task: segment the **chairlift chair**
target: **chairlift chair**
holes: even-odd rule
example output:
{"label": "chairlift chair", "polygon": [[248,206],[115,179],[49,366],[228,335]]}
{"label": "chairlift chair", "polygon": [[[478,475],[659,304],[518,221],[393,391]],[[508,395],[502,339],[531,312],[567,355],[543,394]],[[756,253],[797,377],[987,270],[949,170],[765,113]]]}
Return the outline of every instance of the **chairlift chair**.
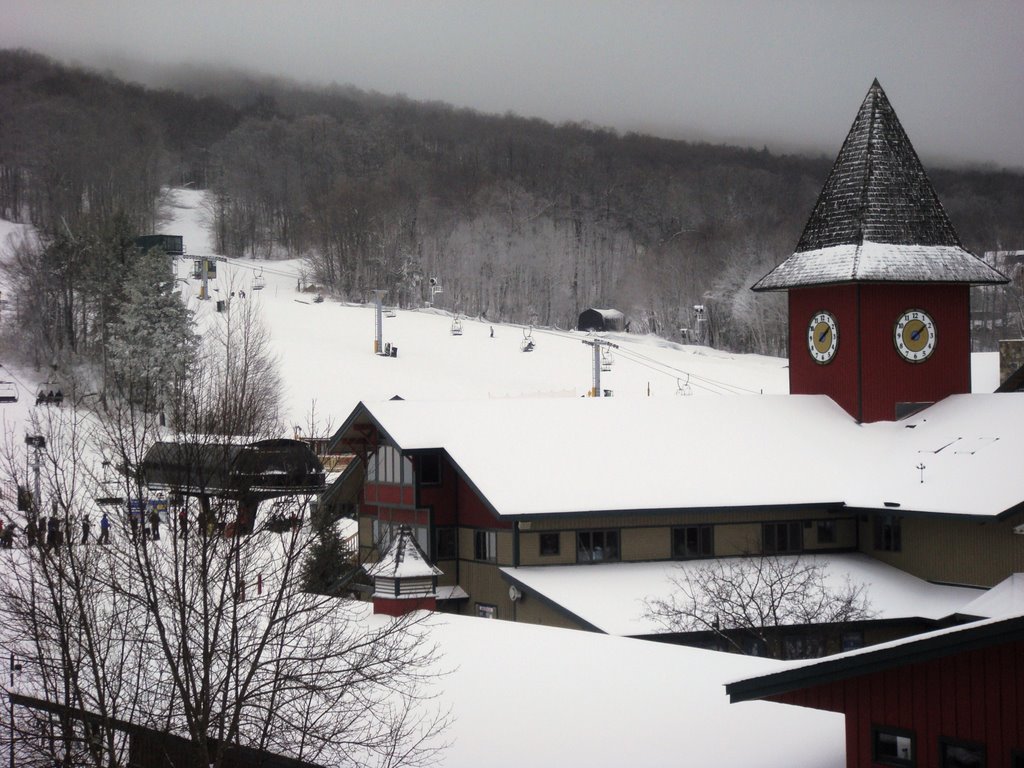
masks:
{"label": "chairlift chair", "polygon": [[676,396],[688,396],[693,394],[689,382],[690,377],[688,373],[684,382],[682,379],[677,379],[677,389]]}
{"label": "chairlift chair", "polygon": [[453,321],[451,327],[451,335],[456,336],[461,336],[463,333],[463,328],[461,320],[457,316]]}
{"label": "chairlift chair", "polygon": [[384,317],[391,318],[396,317],[396,309],[393,307],[387,307],[384,312]]}
{"label": "chairlift chair", "polygon": [[250,290],[256,291],[261,290],[265,287],[265,279],[263,276],[263,268],[261,267],[259,271],[254,275],[253,282]]}
{"label": "chairlift chair", "polygon": [[613,358],[610,351],[603,349],[601,351],[600,369],[604,372],[608,372],[612,370]]}
{"label": "chairlift chair", "polygon": [[11,381],[0,381],[0,403],[17,402],[19,399],[18,389],[15,383]]}
{"label": "chairlift chair", "polygon": [[532,326],[528,329],[524,329],[524,338],[521,344],[521,352],[532,352],[535,348],[535,342],[532,336]]}

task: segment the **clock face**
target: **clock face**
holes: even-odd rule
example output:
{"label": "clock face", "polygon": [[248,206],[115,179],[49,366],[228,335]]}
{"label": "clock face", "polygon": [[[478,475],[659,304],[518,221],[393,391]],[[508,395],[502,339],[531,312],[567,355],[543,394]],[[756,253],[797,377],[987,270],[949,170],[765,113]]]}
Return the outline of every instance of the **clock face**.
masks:
{"label": "clock face", "polygon": [[813,316],[808,327],[808,349],[812,358],[819,364],[828,364],[833,358],[837,350],[838,342],[838,327],[835,318],[830,312],[822,311]]}
{"label": "clock face", "polygon": [[897,320],[894,330],[894,342],[897,350],[902,357],[908,361],[916,363],[925,361],[933,352],[936,344],[936,331],[934,322],[928,313],[920,310],[908,310]]}

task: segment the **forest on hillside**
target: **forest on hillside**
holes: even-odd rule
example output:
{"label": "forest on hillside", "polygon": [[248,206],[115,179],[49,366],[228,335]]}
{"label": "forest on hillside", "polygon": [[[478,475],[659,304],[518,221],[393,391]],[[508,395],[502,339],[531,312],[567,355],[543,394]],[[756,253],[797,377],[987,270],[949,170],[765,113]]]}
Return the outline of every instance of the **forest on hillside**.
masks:
{"label": "forest on hillside", "polygon": [[[104,232],[159,231],[159,191],[168,184],[208,188],[218,250],[230,256],[307,258],[310,278],[342,300],[363,300],[371,289],[386,289],[388,302],[415,307],[429,300],[428,277],[442,284],[437,304],[453,312],[501,320],[571,328],[583,308],[611,306],[625,311],[634,331],[652,331],[679,340],[694,326],[693,306],[704,305],[711,320],[709,343],[736,351],[785,352],[785,296],[752,294],[748,286],[792,251],[833,160],[626,134],[579,124],[556,125],[509,114],[498,116],[336,86],[319,88],[229,72],[187,70],[168,80],[174,87],[149,88],[63,65],[26,51],[0,51],[0,217],[35,224],[45,243],[62,242],[62,252],[51,255],[33,303],[70,326],[71,337],[87,334],[91,314],[77,293],[76,277],[104,246]],[[966,247],[975,252],[1024,247],[1024,173],[930,168],[931,178]],[[49,333],[48,344],[68,344],[68,333]],[[128,258],[114,237],[118,258]]]}

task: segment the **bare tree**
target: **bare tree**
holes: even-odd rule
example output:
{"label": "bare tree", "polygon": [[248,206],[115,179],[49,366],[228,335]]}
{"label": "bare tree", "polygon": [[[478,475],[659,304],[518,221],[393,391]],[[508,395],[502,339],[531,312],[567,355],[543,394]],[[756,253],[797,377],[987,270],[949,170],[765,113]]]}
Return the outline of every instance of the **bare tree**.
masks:
{"label": "bare tree", "polygon": [[[265,526],[248,487],[236,493],[218,491],[210,479],[231,474],[240,434],[254,439],[279,435],[277,375],[255,313],[239,312],[208,335],[195,358],[203,362],[174,381],[164,408],[175,436],[159,424],[160,414],[148,398],[79,398],[31,427],[48,438],[40,466],[41,492],[20,524],[52,517],[65,540],[15,549],[0,558],[0,643],[26,661],[20,687],[48,700],[97,715],[93,732],[67,717],[27,722],[17,745],[22,765],[124,765],[128,747],[113,721],[126,721],[187,737],[192,745],[191,766],[223,766],[235,744],[332,765],[417,765],[431,759],[447,719],[431,700],[437,653],[424,634],[423,615],[369,622],[367,604],[307,593],[301,587],[301,568],[315,539],[308,529],[310,495],[298,491],[287,498],[301,524],[284,531]],[[147,455],[155,443],[172,441],[185,471],[169,504],[174,529],[155,535],[161,520],[133,517],[132,509],[149,509],[157,494],[147,486]],[[119,467],[116,494],[129,502],[109,509],[110,539],[106,545],[84,535],[84,515],[99,520],[94,499],[112,494],[102,486],[104,459]],[[24,448],[8,436],[4,472],[10,480],[28,486]]]}
{"label": "bare tree", "polygon": [[667,599],[649,599],[645,601],[645,615],[672,632],[711,632],[741,654],[749,651],[743,639],[751,639],[769,648],[773,628],[788,625],[828,624],[864,620],[872,617],[865,584],[855,584],[847,578],[838,589],[829,584],[827,564],[795,556],[779,555],[762,555],[710,560],[697,567],[683,565],[669,578],[674,590]]}

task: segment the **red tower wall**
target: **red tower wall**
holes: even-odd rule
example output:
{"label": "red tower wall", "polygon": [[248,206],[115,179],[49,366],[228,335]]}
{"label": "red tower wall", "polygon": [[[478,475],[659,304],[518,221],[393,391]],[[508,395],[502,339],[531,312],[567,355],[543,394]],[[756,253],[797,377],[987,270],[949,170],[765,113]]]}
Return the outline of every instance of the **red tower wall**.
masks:
{"label": "red tower wall", "polygon": [[[935,402],[950,395],[970,392],[969,286],[965,285],[919,284],[855,284],[789,290],[790,336],[790,389],[793,394],[827,394],[857,420],[867,422],[895,419],[896,404],[900,402]],[[906,362],[896,350],[893,338],[895,324],[902,313],[912,309],[923,310],[933,317],[936,328],[936,345],[933,354],[923,363]],[[816,364],[807,350],[807,327],[813,315],[822,310],[831,311],[837,319],[839,342],[835,358],[827,365]]]}

